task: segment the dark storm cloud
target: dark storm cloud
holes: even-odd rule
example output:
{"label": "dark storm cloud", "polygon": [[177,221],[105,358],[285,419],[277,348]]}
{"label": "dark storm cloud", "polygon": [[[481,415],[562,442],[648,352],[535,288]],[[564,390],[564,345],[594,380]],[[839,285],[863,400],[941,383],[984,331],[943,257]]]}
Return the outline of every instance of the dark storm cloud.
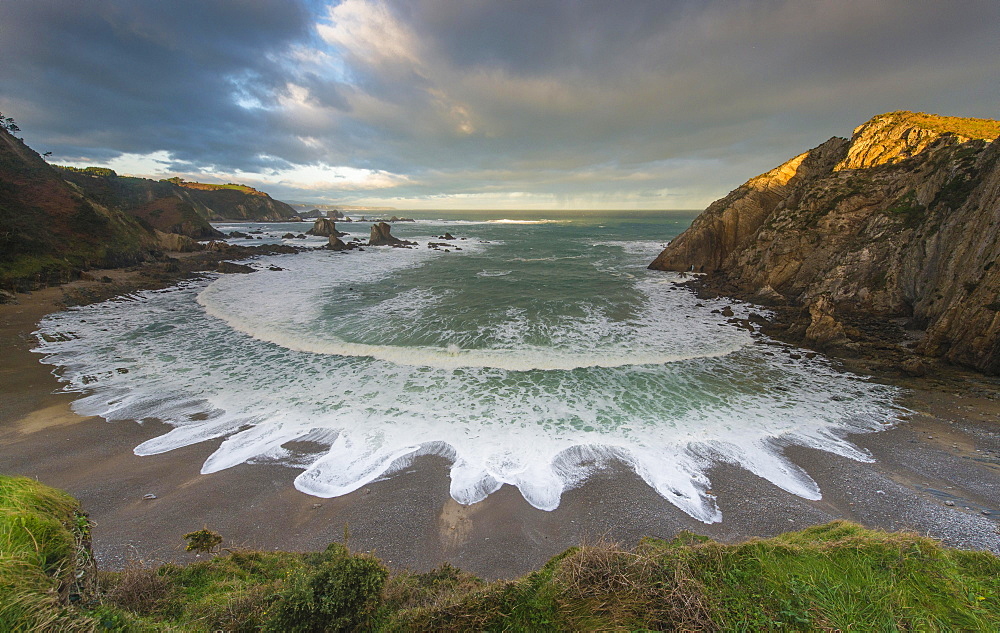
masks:
{"label": "dark storm cloud", "polygon": [[[362,176],[329,195],[355,200],[453,194],[469,201],[507,194],[544,200],[679,200],[698,205],[833,135],[845,135],[873,114],[900,109],[997,118],[1000,99],[1000,4],[992,0],[814,0],[671,0],[497,2],[493,0],[348,0],[327,5],[317,0],[240,2],[66,1],[0,2],[0,109],[16,117],[30,143],[63,156],[111,157],[120,153],[168,152],[177,172],[256,173],[286,197],[306,197],[322,189],[289,174],[297,166],[344,166],[374,171],[369,183]],[[328,181],[345,183],[340,171]]]}
{"label": "dark storm cloud", "polygon": [[282,68],[271,58],[292,43],[309,37],[309,15],[301,6],[282,0],[228,2],[223,0],[147,1],[115,2],[105,0],[73,1],[35,0],[0,3],[0,56],[5,62],[0,74],[0,92],[33,142],[61,154],[92,156],[166,149],[180,159],[204,164],[242,162],[265,150],[270,137],[263,113],[238,107],[232,97],[239,83],[267,93],[283,87]]}
{"label": "dark storm cloud", "polygon": [[[453,3],[442,0],[401,0],[385,5],[402,30],[382,57],[369,54],[373,43],[362,34],[352,40],[350,27],[331,41],[344,47],[360,86],[382,105],[408,103],[407,116],[368,119],[381,148],[392,147],[385,160],[394,170],[417,164],[451,170],[470,163],[484,168],[533,163],[573,169],[612,161],[624,167],[670,158],[727,156],[742,169],[764,169],[835,134],[843,135],[875,113],[896,109],[915,109],[978,116],[996,116],[1000,68],[994,51],[1000,6],[991,2],[640,2]],[[460,105],[474,132],[461,136],[446,126],[455,105]]]}

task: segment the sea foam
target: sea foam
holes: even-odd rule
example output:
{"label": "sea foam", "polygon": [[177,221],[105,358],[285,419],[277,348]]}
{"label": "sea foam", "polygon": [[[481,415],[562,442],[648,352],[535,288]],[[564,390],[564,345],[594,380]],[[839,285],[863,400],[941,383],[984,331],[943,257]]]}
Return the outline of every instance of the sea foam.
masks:
{"label": "sea foam", "polygon": [[[718,461],[735,463],[792,493],[815,500],[821,492],[807,472],[784,457],[782,447],[793,442],[863,461],[871,458],[845,438],[851,433],[876,431],[892,420],[894,390],[837,371],[822,358],[795,358],[728,324],[715,312],[724,304],[702,301],[672,284],[677,278],[630,269],[632,302],[627,309],[596,299],[573,306],[573,314],[531,312],[532,306],[496,305],[467,320],[454,308],[464,289],[405,283],[443,257],[485,257],[493,246],[471,244],[464,254],[444,254],[428,249],[367,250],[345,257],[323,251],[262,260],[259,273],[216,277],[50,315],[40,324],[38,352],[58,370],[67,390],[81,393],[74,410],[111,419],[160,419],[173,429],[134,448],[137,455],[151,455],[216,438],[223,440],[200,468],[205,474],[253,461],[274,461],[303,469],[293,482],[300,491],[325,498],[346,494],[382,477],[416,455],[433,452],[452,460],[450,494],[461,503],[477,503],[504,485],[515,485],[530,504],[545,511],[558,507],[562,494],[611,460],[626,464],[668,501],[702,522],[721,520],[707,472]],[[298,439],[328,447],[319,453],[293,454],[286,446]],[[518,273],[481,279],[476,265],[468,275],[485,283],[510,282]],[[612,264],[594,260],[594,275]]]}

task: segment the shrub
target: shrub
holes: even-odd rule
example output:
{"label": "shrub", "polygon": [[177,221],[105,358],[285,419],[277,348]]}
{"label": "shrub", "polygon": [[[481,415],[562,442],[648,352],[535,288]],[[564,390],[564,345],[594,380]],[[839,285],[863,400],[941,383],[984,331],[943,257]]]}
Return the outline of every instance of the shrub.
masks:
{"label": "shrub", "polygon": [[221,535],[206,528],[186,534],[182,537],[187,541],[186,551],[193,551],[197,553],[213,553],[222,541]]}
{"label": "shrub", "polygon": [[264,630],[294,632],[364,630],[372,627],[377,620],[382,602],[382,593],[388,573],[387,569],[374,557],[367,555],[351,555],[343,545],[333,543],[325,552],[327,560],[294,580],[289,588],[282,593]]}
{"label": "shrub", "polygon": [[132,564],[116,575],[112,586],[105,590],[104,600],[106,604],[144,615],[153,613],[159,610],[169,598],[171,583],[154,569],[143,567],[137,563]]}

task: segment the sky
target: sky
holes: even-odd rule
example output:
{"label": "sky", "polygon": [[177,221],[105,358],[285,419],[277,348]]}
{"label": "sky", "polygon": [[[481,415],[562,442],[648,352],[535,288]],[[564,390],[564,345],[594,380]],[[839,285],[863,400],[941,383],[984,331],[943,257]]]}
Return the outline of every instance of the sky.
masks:
{"label": "sky", "polygon": [[844,136],[877,113],[904,110],[1000,119],[1000,3],[996,0],[359,0],[2,0],[0,9],[0,112],[15,119],[26,142],[55,164],[109,166],[124,175],[250,184],[284,201],[423,209],[700,209],[750,178],[834,136]]}

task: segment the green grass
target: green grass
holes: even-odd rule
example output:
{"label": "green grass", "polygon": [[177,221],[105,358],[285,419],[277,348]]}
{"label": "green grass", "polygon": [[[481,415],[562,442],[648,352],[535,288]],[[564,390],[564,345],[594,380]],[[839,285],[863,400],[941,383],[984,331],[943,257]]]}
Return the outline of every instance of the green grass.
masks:
{"label": "green grass", "polygon": [[950,550],[930,539],[908,534],[888,534],[839,521],[770,539],[729,546],[710,543],[685,552],[696,580],[702,584],[716,623],[730,630],[755,630],[775,628],[798,630],[845,629],[863,624],[867,630],[996,630],[1000,623],[1000,559],[988,553]]}
{"label": "green grass", "polygon": [[0,630],[29,630],[40,623],[54,630],[91,627],[123,631],[303,631],[326,630],[404,631],[456,631],[701,630],[756,631],[868,630],[973,631],[1000,630],[1000,559],[990,553],[953,550],[932,539],[905,533],[885,533],[842,521],[739,544],[723,544],[685,532],[673,540],[645,539],[629,550],[607,541],[571,548],[535,571],[513,580],[486,582],[447,564],[427,573],[390,572],[373,555],[352,553],[344,545],[334,544],[318,554],[235,550],[190,565],[132,566],[120,572],[102,572],[99,599],[73,607],[58,599],[81,540],[73,531],[90,528],[71,498],[26,479],[0,478],[3,534],[1,576],[5,590]]}
{"label": "green grass", "polygon": [[983,119],[947,116],[934,114],[901,111],[888,114],[902,117],[923,128],[942,133],[952,133],[972,139],[982,139],[991,140],[1000,136],[1000,121],[989,119]]}
{"label": "green grass", "polygon": [[80,510],[78,502],[67,494],[23,477],[0,477],[0,631],[33,630],[87,630],[91,620],[70,606],[71,602],[81,600],[81,585],[86,585],[93,575],[89,551],[90,523]]}

